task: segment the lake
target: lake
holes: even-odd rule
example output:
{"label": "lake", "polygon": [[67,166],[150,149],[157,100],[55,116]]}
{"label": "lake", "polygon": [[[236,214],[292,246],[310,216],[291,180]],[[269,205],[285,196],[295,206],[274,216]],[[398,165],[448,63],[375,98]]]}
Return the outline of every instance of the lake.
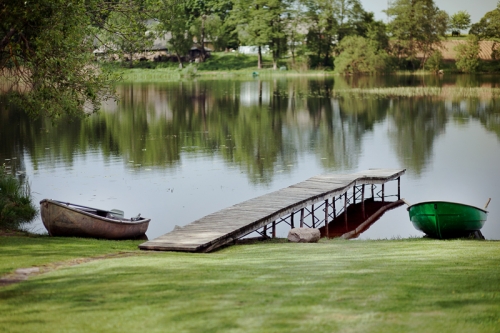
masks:
{"label": "lake", "polygon": [[[407,168],[406,174],[401,178],[401,195],[410,203],[431,200],[457,201],[481,207],[491,198],[488,219],[482,231],[486,239],[500,240],[500,78],[493,76],[448,75],[442,76],[427,75],[409,76],[400,75],[377,77],[302,77],[214,79],[200,79],[177,82],[124,84],[118,87],[121,100],[104,105],[103,111],[84,120],[62,122],[55,125],[46,119],[30,120],[21,112],[7,108],[4,102],[0,102],[0,159],[12,172],[28,179],[36,202],[48,198],[106,209],[122,209],[127,216],[141,214],[152,219],[147,236],[152,239],[215,211],[305,180],[319,174],[356,172],[371,168]],[[388,212],[358,239],[422,237],[422,233],[413,228],[404,206]],[[27,228],[40,233],[46,232],[40,219]],[[281,230],[277,236],[286,237],[286,230]]]}

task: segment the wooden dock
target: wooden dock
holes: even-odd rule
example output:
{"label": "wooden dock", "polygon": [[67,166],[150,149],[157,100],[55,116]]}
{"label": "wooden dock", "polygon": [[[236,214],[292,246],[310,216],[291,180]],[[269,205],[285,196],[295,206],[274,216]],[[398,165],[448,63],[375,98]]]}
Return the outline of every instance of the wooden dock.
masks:
{"label": "wooden dock", "polygon": [[[232,242],[262,228],[266,229],[269,224],[275,225],[276,221],[281,220],[286,216],[291,216],[291,227],[294,227],[294,212],[301,212],[300,221],[302,227],[305,208],[312,216],[312,226],[316,218],[314,204],[324,205],[322,210],[325,216],[324,222],[326,226],[332,211],[328,212],[331,205],[328,200],[333,200],[333,215],[335,215],[335,197],[344,195],[344,211],[348,201],[347,193],[350,189],[352,193],[351,200],[355,203],[360,196],[362,203],[365,199],[365,185],[371,185],[371,193],[374,198],[374,186],[381,185],[382,200],[384,200],[384,184],[393,180],[398,180],[398,199],[400,199],[400,176],[404,174],[407,169],[371,169],[352,174],[337,174],[316,176],[302,182],[274,192],[243,202],[208,215],[183,227],[176,227],[173,231],[138,246],[143,250],[202,252],[209,252]],[[362,190],[355,190],[361,186]]]}

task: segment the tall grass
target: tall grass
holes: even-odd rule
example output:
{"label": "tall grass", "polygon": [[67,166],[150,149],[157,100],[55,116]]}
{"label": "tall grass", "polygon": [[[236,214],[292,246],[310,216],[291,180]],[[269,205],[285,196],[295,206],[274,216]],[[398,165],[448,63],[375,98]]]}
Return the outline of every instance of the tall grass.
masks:
{"label": "tall grass", "polygon": [[343,95],[347,94],[352,95],[361,95],[383,97],[421,97],[432,96],[470,98],[491,98],[500,96],[500,88],[470,87],[444,87],[446,88],[438,87],[387,87],[383,88],[364,88],[338,89],[334,90],[333,95]]}
{"label": "tall grass", "polygon": [[31,193],[29,184],[27,181],[23,181],[7,173],[4,166],[0,166],[0,228],[7,228],[18,229],[22,226],[34,220],[38,212],[32,201]]}

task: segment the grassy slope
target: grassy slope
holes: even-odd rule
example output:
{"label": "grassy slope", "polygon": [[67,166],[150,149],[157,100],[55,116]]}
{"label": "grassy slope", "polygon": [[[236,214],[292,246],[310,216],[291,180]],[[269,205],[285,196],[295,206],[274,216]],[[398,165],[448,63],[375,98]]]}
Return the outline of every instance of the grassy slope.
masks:
{"label": "grassy slope", "polygon": [[[0,288],[0,332],[117,332],[134,331],[157,332],[391,332],[411,331],[432,332],[497,332],[500,325],[500,267],[500,248],[498,242],[482,241],[410,239],[385,241],[323,241],[317,244],[261,243],[257,245],[234,246],[211,254],[154,253],[133,257],[102,260],[58,270],[32,278],[28,281]],[[27,255],[34,252],[27,245],[18,247],[16,255]],[[0,261],[7,260],[2,245]]]}

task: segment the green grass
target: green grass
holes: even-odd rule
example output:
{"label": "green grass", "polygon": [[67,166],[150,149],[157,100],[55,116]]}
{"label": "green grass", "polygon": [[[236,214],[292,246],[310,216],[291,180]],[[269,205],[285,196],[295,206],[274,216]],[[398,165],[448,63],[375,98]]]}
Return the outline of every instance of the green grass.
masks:
{"label": "green grass", "polygon": [[137,240],[131,241],[113,241],[77,238],[62,238],[33,235],[28,237],[22,236],[18,236],[0,237],[0,275],[11,272],[18,268],[25,268],[33,266],[39,266],[51,263],[59,262],[71,259],[90,257],[125,251],[138,251],[137,246],[144,241]]}
{"label": "green grass", "polygon": [[[500,248],[498,242],[488,241],[411,239],[374,241],[323,241],[317,244],[299,244],[262,242],[258,244],[233,246],[211,254],[198,254],[163,252],[149,252],[140,256],[102,260],[57,270],[34,277],[27,281],[0,288],[0,332],[7,332],[297,332],[498,332],[500,325]],[[17,254],[10,252],[10,256],[27,256],[45,250],[42,244],[37,251],[26,244],[17,247]],[[1,260],[6,260],[4,246],[0,246]],[[73,241],[61,240],[69,245]]]}

